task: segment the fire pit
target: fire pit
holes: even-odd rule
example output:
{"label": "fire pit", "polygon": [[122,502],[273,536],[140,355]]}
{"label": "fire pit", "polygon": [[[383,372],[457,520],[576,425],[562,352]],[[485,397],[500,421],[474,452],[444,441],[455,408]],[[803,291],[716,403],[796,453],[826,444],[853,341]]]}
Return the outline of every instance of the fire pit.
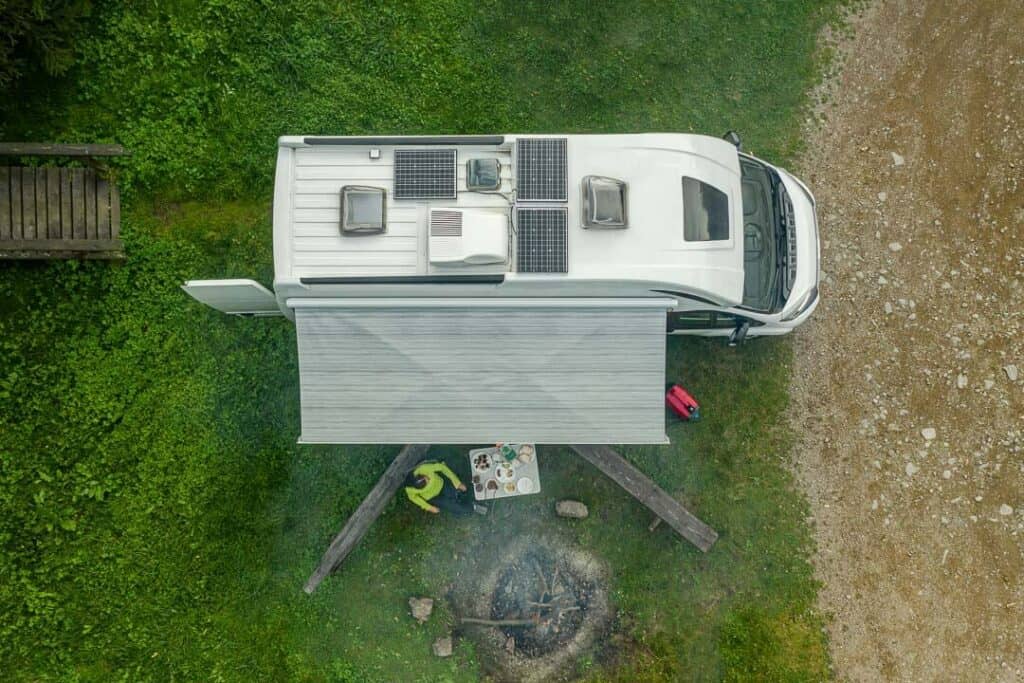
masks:
{"label": "fire pit", "polygon": [[521,537],[506,553],[483,583],[472,604],[461,620],[467,635],[477,639],[497,670],[512,680],[542,680],[559,672],[590,647],[608,623],[610,616],[604,586],[604,571],[592,556],[584,551],[549,540]]}

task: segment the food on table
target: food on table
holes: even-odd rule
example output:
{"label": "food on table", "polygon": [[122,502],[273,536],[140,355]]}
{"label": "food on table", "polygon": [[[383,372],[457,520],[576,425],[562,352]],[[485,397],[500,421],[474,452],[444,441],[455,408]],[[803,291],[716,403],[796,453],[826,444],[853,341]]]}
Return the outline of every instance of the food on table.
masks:
{"label": "food on table", "polygon": [[516,484],[512,482],[509,482],[505,484],[504,488],[506,492],[511,494],[516,492]]}
{"label": "food on table", "polygon": [[508,482],[513,480],[515,476],[515,470],[510,464],[500,464],[495,471],[495,475],[499,482]]}
{"label": "food on table", "polygon": [[473,465],[475,469],[482,472],[490,469],[492,463],[490,457],[486,452],[476,454],[473,459]]}
{"label": "food on table", "polygon": [[474,487],[476,492],[482,492],[483,490],[483,485],[477,481],[474,485]]}
{"label": "food on table", "polygon": [[493,479],[487,480],[486,486],[487,490],[492,491],[496,491],[498,488],[498,482]]}
{"label": "food on table", "polygon": [[533,460],[535,455],[534,448],[529,445],[523,445],[518,450],[518,455],[517,460],[522,464],[528,464]]}

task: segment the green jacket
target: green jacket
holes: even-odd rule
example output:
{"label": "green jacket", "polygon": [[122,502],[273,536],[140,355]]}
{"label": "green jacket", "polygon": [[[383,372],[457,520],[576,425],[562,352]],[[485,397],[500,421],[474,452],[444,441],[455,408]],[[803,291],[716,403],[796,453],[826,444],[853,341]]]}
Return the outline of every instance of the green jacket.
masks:
{"label": "green jacket", "polygon": [[428,462],[420,463],[413,471],[413,476],[426,476],[427,482],[426,487],[420,488],[409,486],[405,488],[405,493],[412,502],[423,509],[429,511],[434,507],[428,501],[441,493],[444,485],[444,480],[441,475],[446,476],[456,488],[462,485],[461,481],[449,467],[442,462]]}

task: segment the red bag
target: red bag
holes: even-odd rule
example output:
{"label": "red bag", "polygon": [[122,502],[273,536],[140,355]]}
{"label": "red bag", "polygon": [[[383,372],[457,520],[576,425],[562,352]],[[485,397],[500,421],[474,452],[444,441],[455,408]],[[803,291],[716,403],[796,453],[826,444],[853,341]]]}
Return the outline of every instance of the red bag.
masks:
{"label": "red bag", "polygon": [[695,399],[679,385],[672,385],[669,389],[666,395],[666,405],[680,418],[687,421],[695,421],[700,419],[699,406]]}

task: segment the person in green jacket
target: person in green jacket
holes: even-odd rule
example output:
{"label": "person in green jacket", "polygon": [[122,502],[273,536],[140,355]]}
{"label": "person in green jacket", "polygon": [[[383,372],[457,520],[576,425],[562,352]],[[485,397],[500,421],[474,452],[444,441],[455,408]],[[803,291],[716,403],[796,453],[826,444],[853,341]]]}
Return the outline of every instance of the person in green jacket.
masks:
{"label": "person in green jacket", "polygon": [[455,473],[444,462],[424,461],[417,465],[407,478],[405,492],[409,499],[419,507],[436,515],[442,509],[457,515],[471,514],[475,507],[472,501],[466,499],[463,495],[466,491],[466,487]]}

